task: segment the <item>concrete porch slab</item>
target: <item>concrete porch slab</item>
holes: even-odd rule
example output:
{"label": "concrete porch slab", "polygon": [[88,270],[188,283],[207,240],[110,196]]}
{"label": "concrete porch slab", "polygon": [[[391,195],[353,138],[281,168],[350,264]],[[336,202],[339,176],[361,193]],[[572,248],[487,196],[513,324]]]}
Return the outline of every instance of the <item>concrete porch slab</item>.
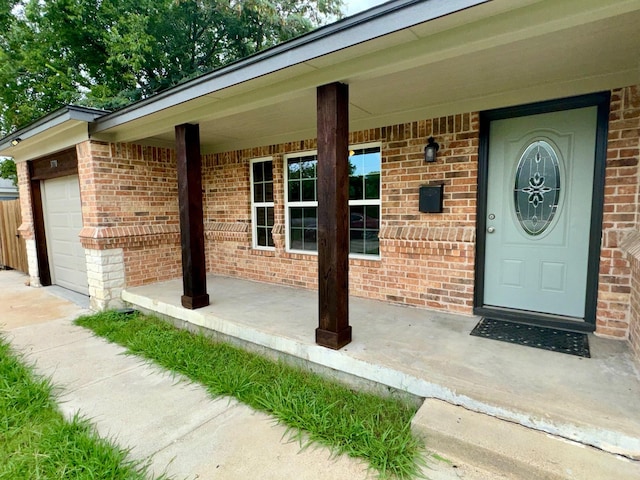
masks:
{"label": "concrete porch slab", "polygon": [[198,310],[187,310],[180,306],[182,282],[178,280],[127,289],[123,293],[123,300],[137,307],[217,332],[225,336],[340,372],[423,398],[435,399],[618,455],[640,460],[640,375],[626,343],[590,336],[592,358],[588,359],[469,336],[470,332],[477,322],[475,318],[391,305],[381,302],[356,298],[350,300],[350,322],[353,327],[353,342],[338,352],[314,344],[314,332],[317,325],[317,293],[312,291],[211,275],[207,279],[211,305]]}

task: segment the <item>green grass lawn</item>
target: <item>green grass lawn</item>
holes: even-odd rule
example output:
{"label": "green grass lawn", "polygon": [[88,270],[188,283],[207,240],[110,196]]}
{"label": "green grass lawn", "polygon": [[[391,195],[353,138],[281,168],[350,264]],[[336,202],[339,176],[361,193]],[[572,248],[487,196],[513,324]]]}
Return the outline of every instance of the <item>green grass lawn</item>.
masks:
{"label": "green grass lawn", "polygon": [[303,442],[315,442],[330,447],[334,452],[364,459],[384,478],[394,477],[403,479],[418,476],[422,462],[423,444],[410,433],[410,422],[417,408],[400,400],[355,391],[343,385],[280,362],[276,362],[221,342],[215,342],[206,336],[179,329],[157,318],[140,314],[124,315],[114,312],[103,312],[77,319],[76,324],[92,329],[96,334],[125,347],[132,353],[148,359],[205,386],[213,396],[232,396],[253,408],[269,413],[289,428],[289,432]]}
{"label": "green grass lawn", "polygon": [[73,479],[82,480],[141,480],[149,478],[144,465],[127,459],[127,451],[119,448],[98,436],[89,422],[76,416],[70,421],[66,421],[58,409],[52,394],[53,388],[49,380],[38,376],[16,355],[11,351],[8,343],[0,335],[0,479],[7,480]]}

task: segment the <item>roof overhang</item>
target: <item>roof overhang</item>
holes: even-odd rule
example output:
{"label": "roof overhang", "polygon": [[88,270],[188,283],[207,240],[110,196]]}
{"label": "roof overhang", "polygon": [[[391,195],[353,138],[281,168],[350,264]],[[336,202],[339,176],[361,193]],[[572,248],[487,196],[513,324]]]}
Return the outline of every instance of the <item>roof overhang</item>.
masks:
{"label": "roof overhang", "polygon": [[89,138],[88,124],[109,112],[90,108],[74,106],[66,106],[55,111],[48,115],[0,140],[0,156],[12,157],[16,162],[24,161],[52,153],[71,147]]}
{"label": "roof overhang", "polygon": [[313,72],[320,68],[307,62],[334,54],[431,20],[490,1],[486,0],[401,0],[389,2],[365,12],[313,31],[308,34],[284,43],[163,92],[119,110],[100,119],[92,129],[93,133],[99,133],[113,128],[205,96],[216,98],[227,98],[224,90],[261,79],[262,83],[251,86],[258,87],[273,80],[298,76],[302,71]]}
{"label": "roof overhang", "polygon": [[175,124],[199,123],[202,152],[210,153],[312,138],[316,137],[316,87],[335,81],[350,85],[350,130],[361,130],[470,111],[475,111],[603,90],[640,83],[640,0],[521,0],[461,1],[441,0],[412,1],[402,0],[388,3],[219,70],[97,120],[91,127],[91,135],[109,141],[136,142],[173,146]]}

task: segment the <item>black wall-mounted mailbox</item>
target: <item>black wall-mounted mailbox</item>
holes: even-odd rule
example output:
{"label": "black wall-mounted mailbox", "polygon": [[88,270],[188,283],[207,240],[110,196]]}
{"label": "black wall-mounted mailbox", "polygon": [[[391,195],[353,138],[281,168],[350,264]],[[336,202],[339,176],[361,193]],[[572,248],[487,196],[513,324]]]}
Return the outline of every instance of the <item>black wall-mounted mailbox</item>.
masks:
{"label": "black wall-mounted mailbox", "polygon": [[443,209],[443,184],[438,184],[436,185],[422,185],[419,189],[419,211],[423,213],[442,213]]}

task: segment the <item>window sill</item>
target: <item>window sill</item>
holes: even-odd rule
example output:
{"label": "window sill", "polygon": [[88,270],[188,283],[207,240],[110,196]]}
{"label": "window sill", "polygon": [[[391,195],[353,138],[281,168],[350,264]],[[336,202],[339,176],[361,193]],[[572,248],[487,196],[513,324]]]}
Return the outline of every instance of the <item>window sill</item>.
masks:
{"label": "window sill", "polygon": [[[379,266],[381,262],[382,258],[380,255],[375,256],[373,255],[349,254],[349,260],[350,264],[356,265],[375,266]],[[308,260],[312,257],[317,257],[318,255],[317,251],[307,251],[292,250],[284,252],[284,258]]]}
{"label": "window sill", "polygon": [[255,248],[255,247],[251,249],[251,255],[261,256],[268,257],[274,257],[276,256],[276,252],[275,248]]}

